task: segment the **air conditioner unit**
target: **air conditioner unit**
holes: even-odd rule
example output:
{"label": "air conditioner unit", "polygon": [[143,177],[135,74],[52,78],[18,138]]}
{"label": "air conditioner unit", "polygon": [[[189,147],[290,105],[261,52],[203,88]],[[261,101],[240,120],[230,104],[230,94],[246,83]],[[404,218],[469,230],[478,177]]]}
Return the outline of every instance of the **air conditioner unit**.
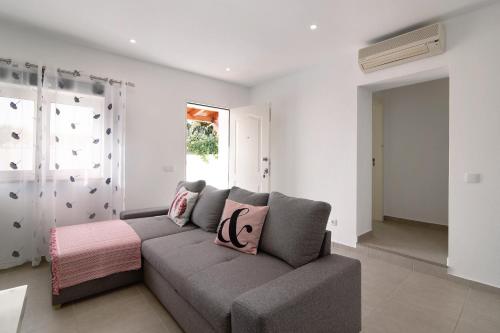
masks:
{"label": "air conditioner unit", "polygon": [[388,39],[359,50],[358,55],[358,61],[363,72],[367,73],[419,59],[432,56],[443,53],[445,49],[445,38],[443,24],[437,23]]}

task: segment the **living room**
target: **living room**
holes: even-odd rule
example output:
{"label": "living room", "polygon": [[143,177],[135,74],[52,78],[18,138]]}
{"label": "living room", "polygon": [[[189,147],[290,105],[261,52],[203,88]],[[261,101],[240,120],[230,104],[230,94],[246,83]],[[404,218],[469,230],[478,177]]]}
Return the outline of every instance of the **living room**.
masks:
{"label": "living room", "polygon": [[[1,1],[0,12],[0,227],[0,331],[11,332],[471,332],[500,332],[500,240],[499,108],[500,4],[496,1],[469,0],[417,1],[273,1],[262,2],[223,1],[65,1]],[[372,129],[373,101],[381,92],[438,80],[446,80],[449,85],[448,156],[447,185],[447,258],[437,264],[397,251],[363,246],[363,238],[373,233]],[[228,168],[207,167],[206,179],[188,179],[187,160],[195,155],[197,165],[216,160]],[[189,145],[188,121],[196,121],[210,129]],[[105,244],[121,246],[135,246],[109,257]],[[78,247],[88,249],[79,262],[67,254]],[[120,258],[132,265],[126,270],[112,263]],[[213,169],[228,177],[214,184]],[[79,270],[83,275],[71,282],[71,272]],[[422,52],[423,30],[430,35]],[[395,216],[402,225],[412,216]],[[219,111],[218,118],[202,118]]]}

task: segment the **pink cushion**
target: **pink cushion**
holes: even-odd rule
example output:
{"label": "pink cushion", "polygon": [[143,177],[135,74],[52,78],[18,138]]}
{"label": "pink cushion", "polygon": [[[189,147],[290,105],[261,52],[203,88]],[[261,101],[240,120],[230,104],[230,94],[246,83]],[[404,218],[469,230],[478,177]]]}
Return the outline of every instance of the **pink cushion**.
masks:
{"label": "pink cushion", "polygon": [[269,207],[267,206],[255,206],[247,204],[243,204],[227,199],[225,205],[221,220],[217,232],[217,236],[215,240],[215,244],[226,246],[245,253],[253,254],[257,254],[257,250],[263,226]]}
{"label": "pink cushion", "polygon": [[198,197],[198,193],[194,192],[190,192],[183,187],[181,187],[177,192],[170,206],[168,216],[178,225],[182,227],[188,222],[192,211],[195,205],[196,201]]}

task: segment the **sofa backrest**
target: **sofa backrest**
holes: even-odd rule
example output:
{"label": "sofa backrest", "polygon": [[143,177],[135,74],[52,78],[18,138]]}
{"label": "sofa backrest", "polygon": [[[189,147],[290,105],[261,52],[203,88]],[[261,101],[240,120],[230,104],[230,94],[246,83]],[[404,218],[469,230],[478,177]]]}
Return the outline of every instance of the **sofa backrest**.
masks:
{"label": "sofa backrest", "polygon": [[319,257],[322,257],[327,256],[332,254],[331,250],[332,246],[331,237],[331,231],[327,230],[324,235],[323,241],[321,247],[320,254],[319,252]]}
{"label": "sofa backrest", "polygon": [[268,199],[269,211],[262,232],[259,249],[283,260],[296,268],[308,263],[319,257],[325,235],[326,227],[331,208],[328,203],[299,198],[291,197],[278,192],[272,192]]}
{"label": "sofa backrest", "polygon": [[199,180],[197,181],[189,182],[185,181],[181,181],[177,184],[176,191],[177,192],[183,186],[189,191],[199,193],[205,188],[206,184],[207,183],[203,180]]}
{"label": "sofa backrest", "polygon": [[253,192],[234,186],[230,190],[229,194],[228,199],[237,202],[257,206],[264,206],[268,205],[269,193],[261,193]]}
{"label": "sofa backrest", "polygon": [[224,209],[226,199],[228,198],[229,193],[229,189],[220,190],[208,184],[201,192],[191,215],[191,222],[207,232],[216,232]]}
{"label": "sofa backrest", "polygon": [[266,193],[256,193],[235,186],[228,190],[219,190],[211,186],[205,186],[205,181],[179,182],[178,187],[185,186],[189,191],[200,192],[200,196],[191,216],[191,222],[209,232],[216,232],[225,203],[226,198],[236,202],[258,206],[270,206],[260,240],[259,250],[279,258],[296,268],[308,263],[319,257],[331,254],[331,233],[325,229],[331,209],[329,203],[287,196],[278,192]]}

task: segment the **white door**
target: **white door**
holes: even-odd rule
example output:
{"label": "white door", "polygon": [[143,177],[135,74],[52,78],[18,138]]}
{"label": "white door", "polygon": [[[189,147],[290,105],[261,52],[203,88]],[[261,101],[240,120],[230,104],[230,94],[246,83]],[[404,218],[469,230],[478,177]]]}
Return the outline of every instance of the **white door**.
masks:
{"label": "white door", "polygon": [[373,136],[372,141],[372,162],[373,166],[372,171],[372,220],[383,221],[383,171],[384,173],[383,164],[383,142],[384,138],[383,129],[383,107],[382,102],[374,98],[373,100],[372,129]]}
{"label": "white door", "polygon": [[269,141],[270,119],[270,107],[266,105],[261,106],[251,106],[236,108],[230,110],[230,155],[229,178],[230,186],[237,186],[255,192],[269,192],[270,176]]}

